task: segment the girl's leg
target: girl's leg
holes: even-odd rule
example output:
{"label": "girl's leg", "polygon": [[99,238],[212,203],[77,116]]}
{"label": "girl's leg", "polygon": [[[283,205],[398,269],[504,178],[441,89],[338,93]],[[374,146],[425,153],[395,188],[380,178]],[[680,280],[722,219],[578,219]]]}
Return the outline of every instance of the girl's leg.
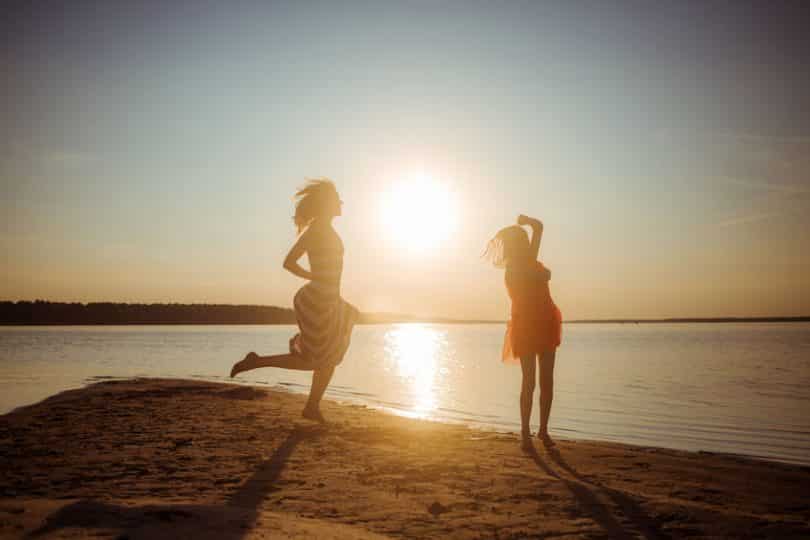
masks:
{"label": "girl's leg", "polygon": [[266,356],[259,356],[253,352],[249,352],[244,359],[236,363],[232,368],[230,377],[233,377],[242,372],[264,367],[272,367],[295,370],[303,370],[308,371],[313,370],[311,363],[308,359],[299,355],[291,354],[285,354]]}
{"label": "girl's leg", "polygon": [[521,426],[521,432],[524,442],[528,440],[530,436],[530,421],[535,383],[535,354],[521,357],[522,377],[522,382],[520,398]]}
{"label": "girl's leg", "polygon": [[325,424],[325,420],[320,410],[320,402],[330,382],[334,372],[335,366],[330,366],[314,370],[313,373],[311,388],[308,400],[302,415],[306,418],[320,422]]}
{"label": "girl's leg", "polygon": [[539,400],[541,417],[540,428],[538,435],[546,445],[553,445],[553,442],[549,436],[548,431],[548,424],[553,397],[553,375],[556,352],[556,350],[543,352],[540,361],[540,373],[539,377],[540,389],[540,396]]}

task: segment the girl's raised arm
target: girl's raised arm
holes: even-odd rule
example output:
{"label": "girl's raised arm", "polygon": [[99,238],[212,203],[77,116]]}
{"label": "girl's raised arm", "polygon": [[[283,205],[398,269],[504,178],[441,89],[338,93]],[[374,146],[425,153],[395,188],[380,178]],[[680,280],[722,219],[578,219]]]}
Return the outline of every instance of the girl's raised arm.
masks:
{"label": "girl's raised arm", "polygon": [[532,229],[532,235],[530,243],[530,251],[531,257],[535,260],[537,260],[539,253],[539,249],[543,231],[543,225],[541,221],[537,219],[529,217],[525,215],[520,215],[518,218],[518,225],[529,225]]}
{"label": "girl's raised arm", "polygon": [[309,227],[304,232],[300,234],[297,240],[288,253],[283,263],[283,268],[295,275],[308,280],[313,280],[313,274],[299,265],[298,261],[308,249],[310,240]]}

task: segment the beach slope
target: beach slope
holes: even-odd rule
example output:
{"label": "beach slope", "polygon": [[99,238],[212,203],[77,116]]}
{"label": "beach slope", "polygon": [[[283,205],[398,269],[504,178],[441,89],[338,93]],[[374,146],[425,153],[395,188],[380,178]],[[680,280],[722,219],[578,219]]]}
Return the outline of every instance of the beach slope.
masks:
{"label": "beach slope", "polygon": [[538,446],[536,454],[521,453],[516,436],[402,418],[356,406],[324,402],[324,412],[332,424],[323,428],[299,418],[304,396],[252,387],[183,380],[142,379],[106,382],[71,391],[0,417],[0,538],[303,538],[648,538],[810,538],[810,468],[721,456],[594,442],[561,441],[553,452]]}

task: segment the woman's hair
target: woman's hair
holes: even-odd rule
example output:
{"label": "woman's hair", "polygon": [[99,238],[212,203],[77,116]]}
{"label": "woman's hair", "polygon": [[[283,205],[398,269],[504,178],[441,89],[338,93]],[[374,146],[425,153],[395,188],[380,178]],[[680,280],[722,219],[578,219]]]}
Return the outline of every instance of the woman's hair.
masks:
{"label": "woman's hair", "polygon": [[333,182],[325,178],[309,180],[306,185],[298,190],[295,195],[295,214],[293,219],[299,233],[310,224],[313,219],[327,215],[332,205],[334,200],[338,198],[337,190]]}
{"label": "woman's hair", "polygon": [[482,257],[492,262],[493,265],[499,268],[506,266],[510,260],[514,260],[527,252],[529,247],[529,238],[525,229],[518,225],[511,225],[500,230],[487,244]]}

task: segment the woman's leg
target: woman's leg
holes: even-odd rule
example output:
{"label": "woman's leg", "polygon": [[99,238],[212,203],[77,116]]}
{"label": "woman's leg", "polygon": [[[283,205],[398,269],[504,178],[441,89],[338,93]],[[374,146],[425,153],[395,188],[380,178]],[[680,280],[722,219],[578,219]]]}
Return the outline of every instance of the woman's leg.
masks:
{"label": "woman's leg", "polygon": [[244,359],[233,366],[231,373],[231,378],[242,372],[263,367],[273,367],[285,369],[313,371],[310,394],[302,414],[306,418],[323,423],[326,422],[319,409],[320,402],[330,382],[334,372],[335,366],[317,369],[313,369],[311,362],[304,357],[294,354],[284,354],[260,357],[251,351]]}
{"label": "woman's leg", "polygon": [[530,436],[530,422],[535,384],[535,368],[536,362],[534,354],[521,357],[522,377],[522,382],[520,398],[521,428],[522,439],[527,440]]}
{"label": "woman's leg", "polygon": [[273,367],[285,369],[310,371],[313,370],[311,362],[306,358],[302,356],[294,354],[285,354],[266,356],[259,356],[253,352],[249,352],[244,359],[236,363],[232,368],[230,377],[233,377],[242,372],[264,367]]}
{"label": "woman's leg", "polygon": [[548,445],[553,443],[548,434],[548,424],[553,397],[553,375],[556,350],[543,352],[540,358],[540,373],[539,377],[540,389],[540,396],[539,400],[541,417],[540,428],[538,436]]}
{"label": "woman's leg", "polygon": [[320,422],[325,424],[325,420],[319,408],[321,400],[330,382],[334,372],[335,366],[330,366],[314,370],[313,373],[311,388],[308,400],[302,415],[306,418]]}

